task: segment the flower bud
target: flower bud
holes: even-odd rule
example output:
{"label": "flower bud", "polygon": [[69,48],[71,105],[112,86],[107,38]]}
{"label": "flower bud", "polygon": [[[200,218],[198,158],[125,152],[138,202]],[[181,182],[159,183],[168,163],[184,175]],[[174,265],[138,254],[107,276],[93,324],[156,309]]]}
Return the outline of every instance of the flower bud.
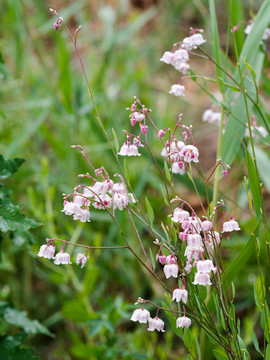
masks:
{"label": "flower bud", "polygon": [[160,138],[164,137],[165,133],[165,131],[163,130],[159,130],[158,134],[158,138]]}
{"label": "flower bud", "polygon": [[166,261],[166,256],[162,254],[163,255],[158,256],[158,261],[159,259],[160,264],[164,265]]}

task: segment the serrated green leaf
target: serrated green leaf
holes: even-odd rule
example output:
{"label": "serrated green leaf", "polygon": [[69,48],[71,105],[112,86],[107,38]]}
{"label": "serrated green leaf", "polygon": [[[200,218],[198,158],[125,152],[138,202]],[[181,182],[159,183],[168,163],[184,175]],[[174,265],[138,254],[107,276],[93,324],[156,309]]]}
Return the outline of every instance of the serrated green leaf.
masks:
{"label": "serrated green leaf", "polygon": [[154,218],[154,212],[152,207],[147,197],[145,197],[145,202],[148,215],[148,216],[151,226],[153,226]]}
{"label": "serrated green leaf", "polygon": [[50,336],[54,336],[46,327],[36,320],[30,320],[27,316],[26,312],[22,312],[15,309],[8,307],[10,308],[7,308],[3,317],[6,323],[16,326],[23,329],[25,333],[30,334],[39,334],[37,333],[44,334]]}
{"label": "serrated green leaf", "polygon": [[115,150],[116,148],[116,153],[118,153],[120,148],[119,145],[119,143],[117,135],[114,129],[115,128],[112,128],[112,132],[114,140]]}
{"label": "serrated green leaf", "polygon": [[39,227],[41,224],[34,221],[34,220],[26,218],[24,214],[20,213],[22,206],[20,205],[13,205],[9,200],[5,198],[6,199],[0,200],[0,231],[5,233],[8,231],[18,231],[23,232],[35,228]]}
{"label": "serrated green leaf", "polygon": [[0,180],[6,179],[7,178],[11,176],[15,173],[25,160],[25,159],[20,158],[16,158],[8,160],[5,160],[3,156],[4,155],[0,155]]}

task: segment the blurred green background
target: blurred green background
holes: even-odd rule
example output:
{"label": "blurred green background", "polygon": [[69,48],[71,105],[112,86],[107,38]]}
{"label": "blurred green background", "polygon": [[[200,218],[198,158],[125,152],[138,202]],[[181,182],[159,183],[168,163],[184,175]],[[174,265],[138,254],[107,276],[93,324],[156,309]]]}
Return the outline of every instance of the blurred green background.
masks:
{"label": "blurred green background", "polygon": [[[57,267],[48,260],[37,258],[36,253],[47,237],[57,237],[75,242],[98,246],[123,245],[122,241],[114,225],[104,212],[91,211],[91,224],[77,223],[62,213],[62,194],[71,192],[74,186],[82,182],[76,175],[90,171],[79,152],[69,147],[74,144],[80,144],[96,167],[104,166],[111,175],[119,171],[97,121],[74,49],[62,26],[55,32],[52,26],[56,20],[49,12],[49,8],[56,9],[68,25],[72,33],[81,24],[78,43],[93,94],[109,136],[113,139],[111,129],[115,129],[120,142],[125,140],[122,129],[130,130],[129,113],[124,109],[132,104],[134,94],[153,111],[153,118],[158,128],[171,127],[176,123],[179,113],[183,113],[184,123],[194,125],[194,135],[201,151],[201,161],[206,172],[214,165],[217,128],[203,124],[201,118],[203,111],[211,106],[211,101],[193,81],[185,79],[186,97],[182,99],[172,97],[168,93],[171,85],[179,80],[180,74],[159,61],[165,50],[170,50],[174,43],[188,35],[190,27],[205,29],[206,47],[211,51],[212,44],[209,20],[208,2],[197,0],[150,0],[86,1],[2,0],[0,6],[0,152],[7,158],[21,157],[27,159],[18,172],[6,184],[13,192],[12,199],[15,204],[24,204],[23,213],[44,225],[30,232],[3,234],[1,238],[1,282],[0,299],[9,303],[18,310],[27,312],[29,318],[36,319],[49,328],[54,337],[29,332],[25,344],[35,348],[35,354],[43,359],[185,359],[185,351],[181,342],[173,334],[166,319],[166,332],[162,334],[147,332],[145,327],[129,321],[138,296],[158,301],[165,294],[157,283],[153,282],[128,251],[93,251],[86,267],[82,270],[75,265]],[[154,208],[160,209],[156,216],[157,222],[166,221],[168,210],[160,202],[160,180],[148,156],[142,150],[144,157],[129,160],[131,182],[138,198],[144,200],[146,192]],[[194,57],[191,61],[194,72],[212,76],[215,70],[204,60]],[[225,47],[227,27],[222,1],[216,1],[222,43]],[[243,298],[247,299],[240,309],[247,314],[252,295],[248,283],[257,279],[251,268]],[[242,10],[246,21],[256,11],[261,2],[245,1]],[[199,206],[198,200],[188,192],[184,181],[180,179],[175,190],[188,197],[194,207]],[[119,214],[118,219],[123,228],[129,235],[131,243],[137,246],[134,233],[128,231],[129,226],[125,215]],[[231,189],[243,176],[242,172],[233,172],[232,178],[224,182],[224,188]],[[152,240],[142,227],[141,232],[147,247],[152,244]],[[245,240],[239,237],[231,246],[236,252]],[[153,138],[153,150],[158,155],[161,150],[159,143]],[[243,190],[235,188],[236,197],[243,199]],[[0,328],[4,333],[8,326],[2,321]],[[209,85],[209,91],[218,90],[214,85]],[[69,248],[73,258],[75,249]],[[229,246],[225,257],[231,252]],[[10,331],[16,333],[15,325]],[[236,215],[241,210],[234,208]],[[239,36],[243,38],[243,27]]]}

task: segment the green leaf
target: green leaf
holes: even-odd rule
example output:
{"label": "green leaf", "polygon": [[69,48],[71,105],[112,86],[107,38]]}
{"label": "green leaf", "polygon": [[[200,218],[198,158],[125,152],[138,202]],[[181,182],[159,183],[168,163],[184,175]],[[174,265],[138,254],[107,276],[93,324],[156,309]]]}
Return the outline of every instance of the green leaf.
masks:
{"label": "green leaf", "polygon": [[119,143],[117,135],[114,129],[115,128],[112,128],[112,132],[114,140],[115,150],[116,148],[116,153],[120,152],[119,151]]}
{"label": "green leaf", "polygon": [[261,311],[262,309],[264,300],[263,295],[263,294],[265,290],[266,289],[262,289],[262,285],[264,287],[261,283],[260,277],[259,276],[254,284],[254,296],[255,302],[257,306]]}
{"label": "green leaf", "polygon": [[192,342],[191,336],[191,332],[190,332],[189,328],[185,328],[184,330],[184,334],[183,339],[185,346],[189,349],[190,349]]}
{"label": "green leaf", "polygon": [[18,333],[12,336],[4,335],[0,336],[0,349],[1,359],[10,360],[38,360],[41,358],[36,357],[34,354],[34,349],[30,348],[21,347],[21,342],[25,339],[26,335],[26,334],[22,333]]}
{"label": "green leaf", "polygon": [[66,301],[61,311],[64,317],[72,321],[79,323],[83,323],[91,321],[99,316],[94,313],[89,314],[86,309],[84,305],[81,301],[77,300],[69,300],[71,301]]}
{"label": "green leaf", "polygon": [[195,338],[195,342],[198,358],[198,360],[201,360],[201,355],[200,346],[196,335]]}
{"label": "green leaf", "polygon": [[[260,48],[260,42],[265,29],[269,23],[270,0],[264,2],[260,9],[260,10],[256,17],[251,31],[246,40],[241,53],[239,64],[241,73],[244,74],[246,67],[243,60],[245,57],[245,62],[249,63],[256,75],[256,81],[257,87],[260,80],[265,53]],[[245,109],[244,99],[242,93],[235,101],[235,93],[231,90],[227,90],[226,93],[227,104],[231,109],[232,114],[229,118],[223,139],[222,150],[222,160],[229,165],[231,164],[238,150],[245,132],[245,122],[247,122],[247,114],[243,115],[243,109]],[[250,87],[250,83],[249,79],[244,79],[244,88],[247,89],[250,96],[255,99],[256,91],[254,88]],[[240,79],[239,70],[237,66],[233,74],[233,78],[239,83]],[[253,106],[252,102],[248,100],[248,107],[249,113],[251,113]],[[236,119],[241,119],[241,121],[236,121]],[[234,105],[231,104],[234,100]]]}
{"label": "green leaf", "polygon": [[20,211],[22,207],[21,205],[13,205],[9,200],[9,199],[4,198],[6,199],[0,200],[0,231],[1,231],[5,233],[8,231],[14,231],[16,230],[22,232],[27,231],[27,230],[39,227],[41,224],[38,223],[31,219],[26,218]]}
{"label": "green leaf", "polygon": [[260,185],[258,182],[255,166],[251,157],[249,153],[246,148],[246,159],[248,171],[249,181],[251,191],[253,200],[254,207],[257,217],[260,218],[261,214],[261,203],[260,194],[261,192]]}
{"label": "green leaf", "polygon": [[266,348],[265,360],[270,360],[270,344],[268,344]]}
{"label": "green leaf", "polygon": [[15,173],[25,160],[25,159],[20,158],[16,158],[8,160],[5,160],[3,156],[4,155],[0,155],[0,180],[2,180],[7,178],[13,175],[13,173]]}
{"label": "green leaf", "polygon": [[171,184],[171,175],[170,171],[168,167],[167,161],[165,159],[164,163],[164,167],[165,173],[167,179]]}
{"label": "green leaf", "polygon": [[228,358],[225,352],[222,348],[218,349],[213,350],[213,352],[217,360],[228,360]]}
{"label": "green leaf", "polygon": [[124,160],[124,171],[128,184],[130,184],[130,173],[127,159],[126,157]]}
{"label": "green leaf", "polygon": [[10,308],[7,308],[3,317],[4,320],[10,325],[14,325],[23,329],[25,333],[30,334],[39,334],[37,333],[44,334],[50,336],[54,336],[46,327],[36,320],[30,320],[27,316],[26,312],[22,312],[15,309],[8,307]]}
{"label": "green leaf", "polygon": [[154,218],[154,212],[152,207],[147,197],[145,197],[145,202],[148,215],[148,216],[151,226],[153,226]]}
{"label": "green leaf", "polygon": [[252,333],[252,337],[254,345],[254,346],[258,353],[259,352],[263,357],[263,355],[260,350],[258,340],[256,335],[253,329],[251,329]]}
{"label": "green leaf", "polygon": [[[214,36],[214,52],[215,62],[219,65],[221,65],[221,56],[219,38],[219,34],[215,9],[215,7],[214,0],[209,0],[210,15],[211,23],[211,29]],[[216,65],[216,73],[218,80],[219,78],[224,79],[224,77],[223,73],[220,68]],[[219,88],[222,94],[223,92],[224,94],[224,87],[220,82],[219,84]]]}

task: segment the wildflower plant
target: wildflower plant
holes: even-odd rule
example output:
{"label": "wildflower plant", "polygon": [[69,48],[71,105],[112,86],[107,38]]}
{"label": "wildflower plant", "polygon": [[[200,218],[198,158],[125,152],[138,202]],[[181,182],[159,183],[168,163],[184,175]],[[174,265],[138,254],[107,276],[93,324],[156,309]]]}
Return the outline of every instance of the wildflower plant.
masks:
{"label": "wildflower plant", "polygon": [[[121,147],[118,140],[123,135],[113,132],[113,142],[104,126],[92,93],[77,44],[80,27],[72,35],[64,21],[53,8],[50,12],[56,17],[55,30],[60,31],[62,26],[68,32],[79,60],[96,113],[99,125],[107,140],[119,169],[119,173],[112,174],[104,166],[95,167],[95,159],[89,159],[80,144],[71,147],[80,151],[89,167],[89,172],[79,175],[81,182],[68,194],[63,195],[63,212],[68,216],[72,216],[74,221],[91,222],[91,208],[106,212],[118,228],[123,245],[109,247],[103,246],[98,249],[130,251],[147,271],[165,290],[165,296],[156,303],[150,299],[137,298],[135,311],[130,316],[131,321],[147,325],[144,330],[161,332],[169,331],[168,318],[175,334],[181,338],[188,352],[189,359],[200,358],[200,347],[196,333],[192,328],[197,326],[211,344],[216,359],[238,359],[249,358],[249,350],[241,336],[241,330],[234,306],[235,289],[233,283],[233,265],[228,269],[224,267],[222,244],[229,241],[235,232],[241,232],[241,220],[234,217],[234,209],[229,211],[219,192],[219,184],[228,174],[238,147],[243,143],[247,161],[249,180],[245,179],[245,185],[249,202],[252,231],[248,247],[253,243],[258,263],[261,318],[261,326],[264,332],[263,344],[259,344],[254,330],[252,334],[255,350],[266,357],[270,354],[269,310],[266,299],[269,291],[264,284],[258,235],[261,223],[264,242],[269,262],[268,226],[266,220],[262,191],[254,147],[255,129],[251,123],[251,111],[257,112],[259,122],[264,125],[265,137],[269,139],[269,124],[258,98],[258,85],[259,69],[253,69],[255,59],[251,56],[251,49],[256,42],[256,49],[264,45],[254,41],[261,36],[262,42],[266,40],[268,20],[264,11],[270,11],[269,1],[265,1],[254,22],[246,30],[248,37],[241,53],[238,57],[235,71],[232,73],[222,66],[214,2],[210,0],[209,4],[214,38],[214,58],[205,51],[206,39],[202,29],[191,29],[185,38],[173,45],[171,51],[165,51],[160,60],[182,74],[177,82],[167,92],[178,97],[187,96],[184,83],[193,80],[203,88],[199,80],[210,81],[218,84],[222,99],[216,102],[216,108],[207,109],[203,115],[203,121],[216,124],[220,127],[216,162],[209,174],[204,174],[200,161],[200,151],[193,133],[193,126],[184,125],[184,115],[180,114],[174,128],[159,129],[154,119],[154,112],[136,96],[127,110],[131,130],[123,130],[124,138]],[[138,162],[148,152],[162,181],[163,200],[168,209],[167,224],[155,224],[155,213],[159,210],[153,208],[146,196],[145,205],[140,202],[130,184],[127,169],[122,167],[122,157],[136,156]],[[86,266],[92,250],[98,248],[89,244],[79,244],[57,238],[51,238],[41,246],[38,256],[54,260],[55,265],[75,263],[82,267]],[[183,174],[187,174],[201,205],[199,210],[175,191],[174,185]],[[193,56],[202,57],[202,61],[212,61],[216,67],[217,79],[194,74],[190,62]],[[137,239],[138,247],[131,246],[129,234],[123,230],[116,216],[117,212],[125,212]],[[141,222],[152,237],[152,246],[150,252],[141,235],[136,222]],[[153,152],[149,135],[150,131],[160,143],[160,155]],[[82,249],[75,260],[65,249],[66,243]],[[194,177],[200,177],[204,187],[205,200],[201,196]],[[238,55],[235,34],[238,29],[231,26],[233,44]],[[244,260],[242,255],[231,262],[241,267]],[[247,147],[244,137],[248,128],[251,150]],[[256,94],[246,87],[251,76]],[[257,130],[258,137],[262,137],[262,131]],[[237,135],[232,138],[232,127]],[[59,253],[54,254],[60,243]],[[151,256],[155,251],[156,257]],[[247,121],[241,120],[244,116]]]}

